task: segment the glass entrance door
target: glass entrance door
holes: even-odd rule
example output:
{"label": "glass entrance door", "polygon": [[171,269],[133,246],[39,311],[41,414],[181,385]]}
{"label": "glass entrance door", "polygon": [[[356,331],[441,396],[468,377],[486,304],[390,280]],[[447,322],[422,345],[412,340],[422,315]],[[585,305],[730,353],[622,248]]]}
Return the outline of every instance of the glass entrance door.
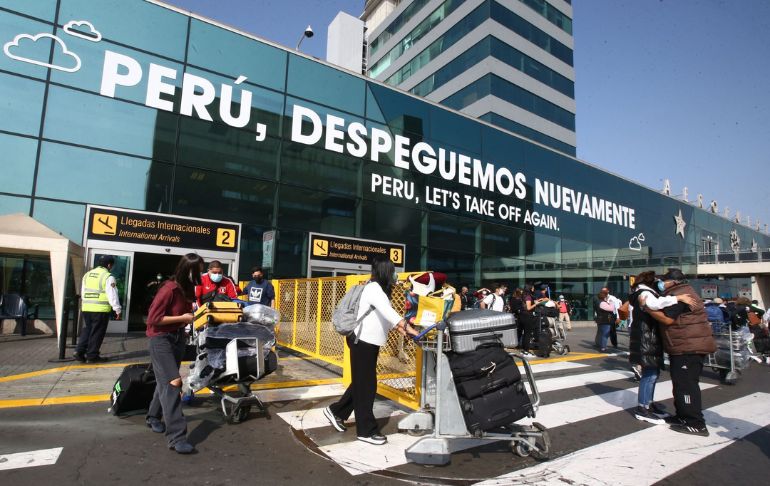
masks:
{"label": "glass entrance door", "polygon": [[115,263],[111,271],[111,275],[115,278],[118,295],[122,308],[121,316],[118,318],[112,312],[107,332],[110,333],[126,333],[128,329],[128,324],[130,305],[130,294],[132,270],[134,254],[130,252],[114,250],[93,249],[89,251],[89,268],[94,268],[102,256],[111,256],[115,259]]}

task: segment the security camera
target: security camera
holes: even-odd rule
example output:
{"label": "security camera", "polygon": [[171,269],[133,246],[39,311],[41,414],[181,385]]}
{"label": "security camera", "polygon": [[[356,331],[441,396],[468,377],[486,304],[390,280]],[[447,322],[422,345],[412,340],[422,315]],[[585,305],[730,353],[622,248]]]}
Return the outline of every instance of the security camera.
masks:
{"label": "security camera", "polygon": [[313,37],[314,33],[310,25],[308,25],[304,32],[305,37],[309,38]]}

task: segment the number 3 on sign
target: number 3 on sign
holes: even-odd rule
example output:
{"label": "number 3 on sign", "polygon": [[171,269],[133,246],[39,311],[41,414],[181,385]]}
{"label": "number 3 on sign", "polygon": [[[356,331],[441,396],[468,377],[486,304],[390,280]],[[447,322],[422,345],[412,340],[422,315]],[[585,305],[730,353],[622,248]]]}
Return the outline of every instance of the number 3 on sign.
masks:
{"label": "number 3 on sign", "polygon": [[236,231],[233,229],[221,228],[217,228],[217,233],[216,246],[234,248],[235,246],[235,237]]}
{"label": "number 3 on sign", "polygon": [[390,257],[391,261],[395,264],[401,264],[402,262],[403,255],[402,254],[402,250],[400,249],[391,248],[390,251]]}

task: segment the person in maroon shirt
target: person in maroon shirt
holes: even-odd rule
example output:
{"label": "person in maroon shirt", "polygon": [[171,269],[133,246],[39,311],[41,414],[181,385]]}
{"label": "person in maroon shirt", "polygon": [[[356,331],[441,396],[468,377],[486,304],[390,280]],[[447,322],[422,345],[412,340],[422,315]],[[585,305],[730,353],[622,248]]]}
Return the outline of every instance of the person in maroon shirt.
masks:
{"label": "person in maroon shirt", "polygon": [[180,259],[173,278],[163,283],[152,302],[148,313],[146,334],[149,338],[149,350],[156,381],[156,389],[146,417],[146,423],[154,432],[165,433],[169,448],[181,454],[188,454],[194,452],[194,446],[188,442],[186,421],[183,415],[180,393],[182,384],[179,369],[186,345],[185,326],[193,320],[192,305],[195,298],[195,287],[200,284],[201,276],[204,266],[203,258],[191,252]]}
{"label": "person in maroon shirt", "polygon": [[218,260],[212,260],[208,266],[208,272],[201,276],[201,282],[195,289],[195,296],[198,306],[210,301],[219,294],[223,294],[232,299],[236,299],[241,292],[237,285],[228,277],[224,276],[222,265]]}

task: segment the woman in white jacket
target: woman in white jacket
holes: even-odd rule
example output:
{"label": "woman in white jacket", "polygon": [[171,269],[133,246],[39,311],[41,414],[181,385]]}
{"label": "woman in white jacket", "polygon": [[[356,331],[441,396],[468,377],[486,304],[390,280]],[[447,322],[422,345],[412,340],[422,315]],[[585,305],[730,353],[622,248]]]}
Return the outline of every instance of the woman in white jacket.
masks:
{"label": "woman in white jacket", "polygon": [[355,411],[357,439],[371,444],[382,445],[387,442],[387,438],[381,434],[373,412],[373,406],[377,385],[376,367],[380,347],[386,343],[388,333],[395,327],[402,334],[417,334],[393,308],[390,302],[391,288],[398,278],[393,263],[388,259],[377,257],[372,261],[371,279],[366,285],[360,297],[358,312],[359,319],[366,314],[363,319],[356,344],[356,335],[350,335],[346,339],[350,352],[352,381],[340,399],[324,409],[324,414],[334,428],[341,432],[346,430],[344,422]]}

